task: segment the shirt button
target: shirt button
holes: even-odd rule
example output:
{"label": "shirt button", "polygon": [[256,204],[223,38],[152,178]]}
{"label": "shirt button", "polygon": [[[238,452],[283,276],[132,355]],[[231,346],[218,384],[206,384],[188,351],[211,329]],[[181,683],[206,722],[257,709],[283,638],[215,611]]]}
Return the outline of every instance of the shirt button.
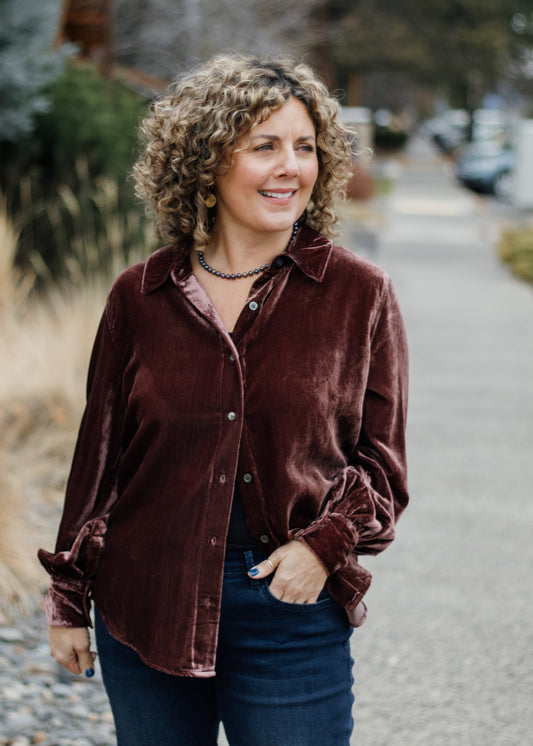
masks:
{"label": "shirt button", "polygon": [[234,421],[236,417],[236,413],[232,411],[230,411],[227,415],[227,419],[231,421]]}
{"label": "shirt button", "polygon": [[264,534],[259,537],[260,542],[265,544],[269,542],[270,540],[270,539],[269,535],[265,534]]}
{"label": "shirt button", "polygon": [[243,476],[243,481],[248,484],[252,482],[253,478],[251,474],[249,473],[245,473]]}
{"label": "shirt button", "polygon": [[220,474],[219,477],[219,483],[222,484],[226,483],[226,474]]}
{"label": "shirt button", "polygon": [[235,362],[235,357],[232,352],[229,356],[229,359],[231,362]]}
{"label": "shirt button", "polygon": [[255,301],[251,301],[248,305],[249,309],[253,311],[256,311],[258,308],[259,307],[257,302]]}
{"label": "shirt button", "polygon": [[215,546],[217,543],[217,538],[216,536],[212,536],[211,538],[210,536],[209,543],[213,546]]}
{"label": "shirt button", "polygon": [[275,263],[277,267],[279,267],[283,266],[284,262],[284,260],[282,257],[278,257]]}

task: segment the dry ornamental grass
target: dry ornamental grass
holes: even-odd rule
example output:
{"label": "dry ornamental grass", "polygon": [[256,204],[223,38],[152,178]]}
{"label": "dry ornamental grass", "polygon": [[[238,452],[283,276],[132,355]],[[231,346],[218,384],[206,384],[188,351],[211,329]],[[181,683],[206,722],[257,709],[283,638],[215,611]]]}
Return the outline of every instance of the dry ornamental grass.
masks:
{"label": "dry ornamental grass", "polygon": [[498,252],[501,259],[508,263],[514,273],[523,280],[533,283],[533,226],[503,231],[498,247]]}
{"label": "dry ornamental grass", "polygon": [[107,282],[87,281],[80,287],[52,288],[46,297],[29,294],[33,278],[18,274],[14,268],[17,235],[6,213],[4,205],[0,202],[0,509],[2,517],[0,524],[0,615],[4,617],[14,610],[30,610],[39,600],[47,579],[36,558],[37,548],[41,546],[51,549],[54,545],[63,493],[83,405],[87,366],[93,339],[105,300]]}

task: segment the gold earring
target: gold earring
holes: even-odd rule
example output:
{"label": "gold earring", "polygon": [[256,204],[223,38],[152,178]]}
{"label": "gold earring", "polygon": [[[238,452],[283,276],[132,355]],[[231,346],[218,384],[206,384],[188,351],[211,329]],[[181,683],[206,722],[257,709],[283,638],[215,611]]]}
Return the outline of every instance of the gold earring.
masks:
{"label": "gold earring", "polygon": [[216,205],[217,199],[215,194],[214,193],[210,193],[205,199],[205,204],[207,208],[212,208]]}

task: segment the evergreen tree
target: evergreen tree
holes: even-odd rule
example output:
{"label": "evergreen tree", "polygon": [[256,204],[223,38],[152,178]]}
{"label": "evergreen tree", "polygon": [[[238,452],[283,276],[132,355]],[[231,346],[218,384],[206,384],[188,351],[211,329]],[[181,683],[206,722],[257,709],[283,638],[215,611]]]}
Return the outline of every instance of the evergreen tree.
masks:
{"label": "evergreen tree", "polygon": [[446,92],[456,105],[474,109],[479,104],[483,95],[499,79],[526,72],[531,65],[531,51],[533,47],[533,8],[531,0],[430,0],[396,0],[395,4],[387,0],[328,0],[326,7],[329,48],[331,64],[343,82],[348,74],[364,74],[368,72],[406,72],[415,80],[427,83]]}
{"label": "evergreen tree", "polygon": [[59,0],[41,0],[37,4],[32,0],[0,0],[0,142],[13,142],[31,133],[33,129],[35,115],[46,110],[48,105],[45,97],[41,92],[44,85],[54,79],[62,70],[61,54],[52,49],[54,36],[57,29],[59,10]]}

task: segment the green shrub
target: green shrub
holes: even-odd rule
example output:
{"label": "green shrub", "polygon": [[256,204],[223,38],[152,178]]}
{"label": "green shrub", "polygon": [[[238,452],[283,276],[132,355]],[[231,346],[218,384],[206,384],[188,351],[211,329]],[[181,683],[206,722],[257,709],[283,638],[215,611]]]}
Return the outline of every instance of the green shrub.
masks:
{"label": "green shrub", "polygon": [[[139,121],[146,114],[147,102],[129,89],[118,79],[101,77],[92,65],[75,63],[67,66],[62,75],[42,90],[48,104],[47,110],[36,118],[36,126],[33,136],[13,144],[0,146],[0,184],[5,192],[10,213],[15,216],[20,236],[16,260],[22,266],[40,264],[43,270],[42,275],[61,276],[73,255],[78,262],[81,246],[93,245],[90,266],[97,266],[100,257],[104,267],[108,265],[110,228],[105,221],[110,219],[109,199],[104,210],[101,201],[103,194],[113,194],[112,203],[118,217],[112,221],[115,245],[119,221],[125,226],[123,251],[125,256],[146,239],[146,225],[135,199],[132,184],[126,179],[133,163]],[[81,209],[72,207],[77,202]],[[142,217],[130,219],[133,214]],[[66,202],[65,195],[72,196]]]}
{"label": "green shrub", "polygon": [[503,232],[498,245],[498,254],[503,261],[509,264],[513,272],[520,278],[533,283],[533,227],[528,228],[508,230]]}
{"label": "green shrub", "polygon": [[402,149],[407,143],[409,138],[408,133],[403,130],[381,125],[376,125],[374,132],[374,146],[377,151],[393,151]]}
{"label": "green shrub", "polygon": [[64,183],[69,183],[75,162],[82,156],[86,159],[91,175],[107,175],[123,180],[130,168],[135,145],[138,122],[146,110],[146,102],[127,88],[118,79],[101,77],[91,65],[67,65],[63,75],[45,88],[44,93],[49,102],[49,110],[37,117],[37,130],[36,135],[41,147],[41,165],[54,175],[55,180]]}

